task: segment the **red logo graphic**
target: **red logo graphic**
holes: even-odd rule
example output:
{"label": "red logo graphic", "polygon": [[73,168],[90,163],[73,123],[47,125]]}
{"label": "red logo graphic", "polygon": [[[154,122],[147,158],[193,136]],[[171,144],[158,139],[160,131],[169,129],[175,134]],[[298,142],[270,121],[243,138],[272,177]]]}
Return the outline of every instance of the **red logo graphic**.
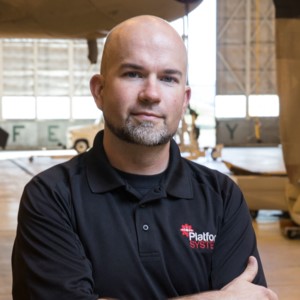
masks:
{"label": "red logo graphic", "polygon": [[185,225],[182,225],[180,230],[182,234],[183,235],[187,237],[189,237],[189,232],[193,232],[194,231],[191,225],[187,224],[183,224]]}
{"label": "red logo graphic", "polygon": [[211,234],[208,232],[197,233],[192,227],[190,224],[183,224],[180,229],[181,233],[183,236],[188,238],[189,242],[190,248],[197,249],[210,249],[210,250],[214,249],[214,248],[216,236],[217,235]]}

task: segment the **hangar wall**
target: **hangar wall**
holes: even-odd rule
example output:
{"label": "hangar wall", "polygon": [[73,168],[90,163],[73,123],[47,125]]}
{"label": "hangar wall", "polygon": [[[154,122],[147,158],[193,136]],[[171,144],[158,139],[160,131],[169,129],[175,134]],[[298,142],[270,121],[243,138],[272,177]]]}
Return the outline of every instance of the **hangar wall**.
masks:
{"label": "hangar wall", "polygon": [[241,146],[245,147],[250,146],[276,146],[280,144],[279,131],[279,123],[278,118],[264,117],[258,118],[251,118],[247,119],[243,118],[232,118],[216,119],[216,140],[217,144],[222,144],[225,146],[236,147]]}
{"label": "hangar wall", "polygon": [[[66,147],[67,141],[67,131],[69,127],[85,125],[94,123],[94,120],[78,120],[74,121],[64,120],[46,120],[40,121],[16,120],[11,121],[4,121],[0,122],[0,128],[9,134],[5,147],[6,150],[17,150],[40,149],[46,148],[49,149],[53,149],[62,148]],[[0,142],[0,149],[3,147]]]}
{"label": "hangar wall", "polygon": [[[93,123],[99,114],[89,91],[89,79],[94,73],[98,72],[99,64],[91,65],[88,60],[87,45],[85,40],[31,39],[0,39],[0,128],[10,134],[5,149],[57,148],[61,144],[65,145],[67,128],[74,125]],[[103,45],[103,40],[98,40],[98,46],[101,51]]]}
{"label": "hangar wall", "polygon": [[[250,145],[257,145],[257,141],[254,135],[256,116],[251,116],[249,112],[250,99],[252,95],[277,95],[276,80],[276,62],[275,39],[275,8],[272,0],[219,0],[217,10],[217,50],[216,95],[221,96],[228,96],[245,95],[246,101],[246,112],[244,118],[218,118],[216,121],[216,142],[229,146]],[[265,145],[275,145],[280,143],[279,124],[279,116],[270,118],[262,117],[259,118],[261,132],[262,136],[260,144]],[[262,97],[258,105],[266,106]],[[234,134],[230,132],[229,128],[235,128]]]}

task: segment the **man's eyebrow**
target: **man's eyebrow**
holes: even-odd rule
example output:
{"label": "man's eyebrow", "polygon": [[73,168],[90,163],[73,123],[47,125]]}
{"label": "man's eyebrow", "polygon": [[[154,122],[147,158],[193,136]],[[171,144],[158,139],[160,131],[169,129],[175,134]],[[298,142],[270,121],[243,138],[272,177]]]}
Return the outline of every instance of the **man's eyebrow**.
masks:
{"label": "man's eyebrow", "polygon": [[164,73],[168,75],[179,75],[181,78],[183,75],[183,74],[180,70],[174,69],[168,69],[164,70]]}
{"label": "man's eyebrow", "polygon": [[[137,64],[131,63],[124,63],[120,65],[120,69],[127,69],[138,70],[142,70],[145,68],[142,66]],[[180,70],[174,69],[164,69],[162,73],[169,75],[179,75],[181,78],[183,75],[183,74]]]}
{"label": "man's eyebrow", "polygon": [[141,66],[133,63],[124,63],[120,65],[120,69],[129,69],[140,70],[145,69]]}

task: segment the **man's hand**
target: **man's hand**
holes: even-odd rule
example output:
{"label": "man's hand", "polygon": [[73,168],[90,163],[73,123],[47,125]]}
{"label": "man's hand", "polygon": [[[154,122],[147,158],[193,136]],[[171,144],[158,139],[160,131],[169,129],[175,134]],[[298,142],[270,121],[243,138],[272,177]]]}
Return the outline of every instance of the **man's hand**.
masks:
{"label": "man's hand", "polygon": [[261,300],[265,299],[274,300],[278,299],[277,295],[271,290],[262,286],[256,285],[252,283],[258,271],[258,265],[257,261],[255,257],[251,256],[249,259],[248,264],[244,272],[239,276],[232,281],[221,289],[220,291],[222,295],[222,299],[238,299],[240,300],[245,299],[250,299],[254,300],[256,299]]}
{"label": "man's hand", "polygon": [[255,257],[251,256],[249,259],[247,267],[241,275],[237,277],[219,291],[215,291],[207,292],[176,298],[178,300],[217,300],[221,299],[226,300],[278,300],[277,295],[271,290],[265,287],[258,285],[252,283],[258,271],[258,265],[257,261]]}

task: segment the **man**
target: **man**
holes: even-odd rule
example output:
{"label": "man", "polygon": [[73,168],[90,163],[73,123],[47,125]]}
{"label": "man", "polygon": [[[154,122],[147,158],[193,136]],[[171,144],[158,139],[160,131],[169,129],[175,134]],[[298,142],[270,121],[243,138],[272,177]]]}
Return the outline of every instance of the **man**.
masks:
{"label": "man", "polygon": [[172,139],[190,99],[190,89],[186,84],[187,53],[181,38],[168,23],[154,16],[140,16],[125,21],[112,30],[107,39],[101,65],[101,74],[93,76],[90,84],[92,93],[98,108],[102,110],[105,121],[105,129],[97,135],[92,150],[75,157],[68,162],[54,167],[36,176],[25,188],[20,204],[17,233],[12,258],[14,299],[62,300],[107,298],[124,299],[163,299],[181,297],[188,299],[277,299],[276,295],[267,289],[249,213],[241,192],[227,176],[181,158],[178,147]]}

